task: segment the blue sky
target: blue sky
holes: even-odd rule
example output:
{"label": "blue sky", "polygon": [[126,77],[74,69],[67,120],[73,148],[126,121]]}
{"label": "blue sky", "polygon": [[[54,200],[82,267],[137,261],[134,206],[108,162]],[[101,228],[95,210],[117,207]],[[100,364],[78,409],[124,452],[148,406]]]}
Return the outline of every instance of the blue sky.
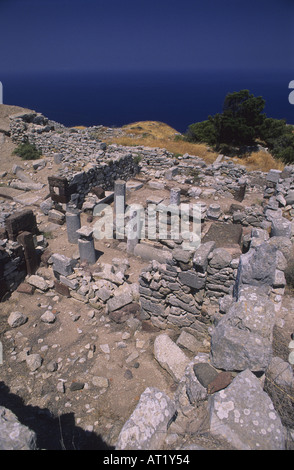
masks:
{"label": "blue sky", "polygon": [[107,70],[204,70],[221,69],[264,71],[294,70],[294,0],[124,0],[0,0],[0,74],[46,73],[64,71],[93,72]]}

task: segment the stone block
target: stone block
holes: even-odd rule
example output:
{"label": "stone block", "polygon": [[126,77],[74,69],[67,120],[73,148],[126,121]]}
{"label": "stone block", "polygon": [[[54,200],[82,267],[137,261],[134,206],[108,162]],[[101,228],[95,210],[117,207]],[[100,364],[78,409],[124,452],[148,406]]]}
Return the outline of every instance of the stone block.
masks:
{"label": "stone block", "polygon": [[205,286],[206,280],[206,276],[200,277],[200,275],[199,274],[192,271],[184,271],[179,273],[179,279],[181,283],[185,285],[194,289],[199,290],[203,289]]}
{"label": "stone block", "polygon": [[291,222],[285,218],[281,217],[283,218],[273,218],[271,222],[272,226],[271,227],[271,236],[277,236],[290,238],[292,229]]}
{"label": "stone block", "polygon": [[116,446],[116,450],[160,450],[164,442],[169,424],[175,418],[176,414],[175,404],[166,394],[155,388],[148,387],[141,396],[138,404],[134,411],[123,427],[118,437]]}
{"label": "stone block", "polygon": [[37,437],[34,431],[33,431],[19,422],[16,416],[9,410],[1,406],[0,409],[0,450],[36,450],[37,448],[36,441],[37,443]]}
{"label": "stone block", "polygon": [[50,222],[54,223],[58,225],[63,225],[65,221],[65,214],[57,210],[53,209],[51,209],[48,213],[48,222]]}
{"label": "stone block", "polygon": [[16,241],[18,235],[22,232],[30,232],[36,235],[37,229],[36,219],[34,214],[32,210],[25,210],[23,211],[14,213],[7,218],[5,222],[5,226],[8,236],[10,240]]}
{"label": "stone block", "polygon": [[62,283],[56,280],[54,282],[54,287],[56,292],[61,295],[68,298],[72,296],[71,295],[69,287]]}
{"label": "stone block", "polygon": [[166,334],[161,334],[157,336],[154,342],[154,357],[163,368],[173,377],[176,382],[179,382],[184,375],[185,374],[185,370],[190,361],[189,359],[177,344],[172,341],[170,337]]}
{"label": "stone block", "polygon": [[215,437],[224,439],[234,448],[238,450],[285,450],[285,432],[280,418],[269,396],[263,389],[260,380],[248,369],[237,375],[230,385],[224,390],[211,395],[209,402],[210,424],[210,431]]}
{"label": "stone block", "polygon": [[51,258],[53,265],[53,271],[59,274],[60,275],[67,276],[71,274],[72,274],[73,270],[72,264],[72,260],[64,255],[63,255],[56,253],[51,256]]}
{"label": "stone block", "polygon": [[108,312],[110,313],[123,307],[128,304],[130,304],[133,300],[133,295],[131,291],[122,291],[121,293],[117,293],[114,297],[110,298],[107,302]]}
{"label": "stone block", "polygon": [[48,178],[49,190],[51,198],[54,202],[67,203],[69,202],[70,198],[70,192],[68,183],[67,178],[63,177],[53,176],[49,176]]}
{"label": "stone block", "polygon": [[214,241],[210,241],[200,245],[200,246],[196,251],[193,258],[193,263],[196,271],[201,273],[205,273],[207,269],[208,263],[208,258],[210,254],[214,249],[215,247],[215,243]]}

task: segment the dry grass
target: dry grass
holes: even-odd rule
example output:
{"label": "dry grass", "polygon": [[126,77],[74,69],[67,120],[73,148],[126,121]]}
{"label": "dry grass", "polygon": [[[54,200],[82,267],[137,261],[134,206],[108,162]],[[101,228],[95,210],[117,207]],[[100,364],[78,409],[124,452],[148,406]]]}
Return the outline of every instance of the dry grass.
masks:
{"label": "dry grass", "polygon": [[[114,143],[126,146],[139,146],[163,148],[177,155],[183,155],[186,153],[200,157],[208,164],[213,163],[219,154],[211,150],[207,145],[198,143],[187,142],[181,138],[181,134],[176,130],[165,123],[154,121],[141,121],[122,126],[125,135],[112,139],[106,143]],[[246,166],[249,171],[259,170],[265,172],[271,169],[276,169],[283,170],[284,166],[282,162],[275,160],[271,154],[264,151],[260,151],[251,154],[242,158],[238,157],[234,157],[235,162]]]}
{"label": "dry grass", "polygon": [[271,169],[284,170],[284,165],[282,162],[275,159],[273,157],[271,154],[265,151],[260,151],[258,152],[254,152],[248,156],[241,158],[234,158],[235,162],[245,165],[250,171],[259,170],[264,171],[262,172],[267,172]]}
{"label": "dry grass", "polygon": [[182,155],[186,153],[197,156],[204,159],[208,163],[212,163],[216,158],[218,154],[209,149],[206,144],[199,144],[187,142],[179,138],[181,134],[171,127],[164,123],[155,121],[142,121],[129,124],[122,128],[126,135],[111,140],[111,143],[114,143],[126,146],[131,146],[140,145],[148,147],[164,148],[173,153],[178,155]]}

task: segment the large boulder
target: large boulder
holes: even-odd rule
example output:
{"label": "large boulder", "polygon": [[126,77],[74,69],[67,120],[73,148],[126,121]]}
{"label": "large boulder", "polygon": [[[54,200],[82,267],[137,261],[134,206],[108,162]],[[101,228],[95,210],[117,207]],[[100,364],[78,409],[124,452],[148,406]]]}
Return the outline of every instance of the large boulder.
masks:
{"label": "large boulder", "polygon": [[250,286],[246,286],[240,292],[238,302],[234,302],[226,314],[219,322],[213,330],[211,338],[211,361],[214,367],[226,370],[242,370],[249,369],[253,371],[264,371],[268,366],[272,357],[272,351],[273,329],[275,321],[275,312],[273,303],[269,300],[267,295],[259,288]]}
{"label": "large boulder", "polygon": [[172,339],[166,334],[161,334],[156,337],[154,344],[154,354],[155,358],[162,367],[173,377],[176,382],[179,382],[185,373],[185,370],[190,361],[189,359],[178,345],[172,341]]}
{"label": "large boulder", "polygon": [[116,450],[152,450],[161,449],[166,435],[169,424],[176,418],[176,412],[175,403],[164,393],[157,389],[149,387],[145,390],[141,396],[138,404],[134,411],[123,427],[118,437],[116,446]]}
{"label": "large boulder", "polygon": [[0,450],[36,450],[36,436],[34,432],[25,426],[20,423],[15,415],[9,410],[1,406],[0,409]]}
{"label": "large boulder", "polygon": [[245,254],[241,255],[239,263],[236,281],[234,288],[234,295],[237,299],[242,286],[246,285],[257,286],[261,288],[266,292],[268,292],[269,288],[273,286],[275,281],[275,275],[277,255],[277,247],[266,242],[253,247]]}
{"label": "large boulder", "polygon": [[248,369],[237,375],[237,376],[227,388],[218,392],[211,396],[209,400],[210,416],[210,432],[216,437],[224,439],[233,447],[238,450],[285,450],[285,432],[280,418],[276,411],[270,398],[263,390],[262,386],[258,378]]}

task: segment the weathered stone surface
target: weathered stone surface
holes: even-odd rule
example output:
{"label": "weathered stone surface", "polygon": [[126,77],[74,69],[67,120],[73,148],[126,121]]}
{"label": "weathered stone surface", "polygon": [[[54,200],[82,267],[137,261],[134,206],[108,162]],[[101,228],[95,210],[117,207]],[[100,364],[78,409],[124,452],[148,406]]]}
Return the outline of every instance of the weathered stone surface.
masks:
{"label": "weathered stone surface", "polygon": [[173,377],[175,381],[179,381],[185,373],[185,369],[189,362],[189,359],[180,348],[170,338],[167,334],[162,334],[157,336],[154,343],[154,354],[155,358],[162,367]]}
{"label": "weathered stone surface", "polygon": [[172,254],[170,251],[154,248],[143,243],[139,243],[135,246],[134,251],[134,255],[142,258],[146,260],[152,261],[155,260],[162,264],[167,263],[171,263],[172,261]]}
{"label": "weathered stone surface", "polygon": [[293,388],[294,386],[294,379],[293,370],[290,364],[279,357],[275,356],[272,359],[266,372],[266,376],[268,377],[275,383],[279,386]]}
{"label": "weathered stone surface", "polygon": [[286,204],[289,205],[294,205],[294,190],[290,190],[287,195],[285,199],[286,199]]}
{"label": "weathered stone surface", "polygon": [[36,450],[36,442],[37,438],[35,433],[27,427],[21,424],[18,420],[16,416],[8,409],[2,406],[0,408],[0,450]]}
{"label": "weathered stone surface", "polygon": [[190,270],[188,271],[184,271],[179,274],[179,279],[181,283],[189,287],[191,287],[198,290],[203,289],[205,285],[206,279],[204,276],[200,277],[197,273]]}
{"label": "weathered stone surface", "polygon": [[207,388],[207,392],[210,394],[217,392],[225,388],[232,382],[233,378],[231,372],[226,371],[222,371],[208,384]]}
{"label": "weathered stone surface", "polygon": [[117,291],[114,296],[107,301],[108,313],[112,312],[121,308],[128,304],[130,304],[133,300],[133,295],[131,291],[129,290],[122,290],[121,292]]}
{"label": "weathered stone surface", "polygon": [[60,282],[56,280],[54,280],[54,287],[57,293],[66,297],[70,297],[71,295],[69,287],[62,282]]}
{"label": "weathered stone surface", "polygon": [[127,321],[131,316],[135,316],[139,314],[140,310],[140,305],[133,302],[117,310],[110,313],[109,315],[111,319],[117,323],[123,323]]}
{"label": "weathered stone surface", "polygon": [[271,237],[272,236],[278,236],[290,238],[291,236],[291,221],[288,220],[283,217],[279,218],[276,218],[272,219]]}
{"label": "weathered stone surface", "polygon": [[209,254],[213,251],[215,246],[215,241],[211,241],[206,243],[200,245],[200,246],[196,251],[193,258],[193,263],[197,272],[205,273],[207,268],[208,262],[208,258]]}
{"label": "weathered stone surface", "polygon": [[33,286],[28,284],[24,282],[20,284],[17,289],[17,292],[24,294],[31,295],[33,295],[34,291],[34,287]]}
{"label": "weathered stone surface", "polygon": [[38,354],[31,354],[27,356],[26,357],[26,362],[28,367],[30,371],[34,372],[35,371],[41,367],[43,361],[41,356]]}
{"label": "weathered stone surface", "polygon": [[27,282],[31,285],[42,291],[47,291],[49,287],[45,279],[40,276],[36,275],[32,275],[27,278]]}
{"label": "weathered stone surface", "polygon": [[177,345],[181,347],[185,348],[192,352],[196,354],[198,352],[202,345],[200,341],[192,334],[191,334],[184,330],[182,330],[176,342]]}
{"label": "weathered stone surface", "polygon": [[173,250],[172,254],[174,259],[178,261],[180,261],[184,263],[189,263],[189,262],[191,259],[192,254],[190,251],[182,249],[183,248],[177,248]]}
{"label": "weathered stone surface", "polygon": [[134,411],[123,427],[118,437],[116,446],[116,450],[153,450],[160,449],[164,441],[169,423],[172,421],[176,413],[175,404],[166,394],[155,388],[148,387],[142,394],[138,404]]}
{"label": "weathered stone surface", "polygon": [[216,393],[210,397],[209,401],[210,413],[210,431],[214,436],[222,438],[228,441],[228,443],[238,450],[285,450],[285,439],[284,430],[280,418],[276,412],[270,398],[263,390],[261,384],[254,374],[248,370],[246,370],[236,376],[233,381],[226,389]]}
{"label": "weathered stone surface", "polygon": [[20,312],[16,311],[10,314],[8,318],[8,322],[11,328],[15,328],[20,326],[27,322],[28,318],[27,316]]}
{"label": "weathered stone surface", "polygon": [[236,282],[234,289],[234,295],[238,298],[239,289],[244,285],[258,286],[266,290],[274,284],[275,276],[277,247],[266,242],[251,249],[240,257]]}
{"label": "weathered stone surface", "polygon": [[212,253],[212,257],[209,262],[209,265],[213,268],[217,269],[221,269],[229,266],[232,260],[232,255],[226,250],[222,248],[216,248]]}
{"label": "weathered stone surface", "polygon": [[276,183],[279,181],[282,171],[281,170],[271,169],[268,173],[266,179],[267,182],[271,182]]}
{"label": "weathered stone surface", "polygon": [[56,318],[54,314],[49,310],[48,310],[42,314],[40,318],[43,323],[48,323],[50,324],[55,322]]}
{"label": "weathered stone surface", "polygon": [[51,258],[53,265],[53,270],[59,274],[65,276],[71,275],[73,271],[72,264],[72,260],[64,255],[63,255],[56,253],[54,254],[53,254]]}
{"label": "weathered stone surface", "polygon": [[218,376],[218,374],[217,370],[208,363],[203,362],[203,363],[194,364],[193,369],[196,377],[203,387],[207,388],[210,383]]}
{"label": "weathered stone surface", "polygon": [[211,341],[211,362],[217,368],[231,371],[249,369],[253,371],[265,370],[268,366],[271,360],[272,354],[272,347],[273,329],[275,321],[275,312],[273,303],[268,298],[260,289],[252,287],[248,287],[241,290],[238,302],[233,303],[227,314],[223,317],[212,332]]}
{"label": "weathered stone surface", "polygon": [[199,402],[205,400],[207,397],[207,389],[200,382],[196,376],[194,371],[194,367],[207,362],[209,359],[209,355],[205,353],[198,353],[193,360],[189,362],[185,369],[185,372],[180,381],[175,395],[175,400],[179,409],[186,408],[188,404],[194,406],[199,404]]}

